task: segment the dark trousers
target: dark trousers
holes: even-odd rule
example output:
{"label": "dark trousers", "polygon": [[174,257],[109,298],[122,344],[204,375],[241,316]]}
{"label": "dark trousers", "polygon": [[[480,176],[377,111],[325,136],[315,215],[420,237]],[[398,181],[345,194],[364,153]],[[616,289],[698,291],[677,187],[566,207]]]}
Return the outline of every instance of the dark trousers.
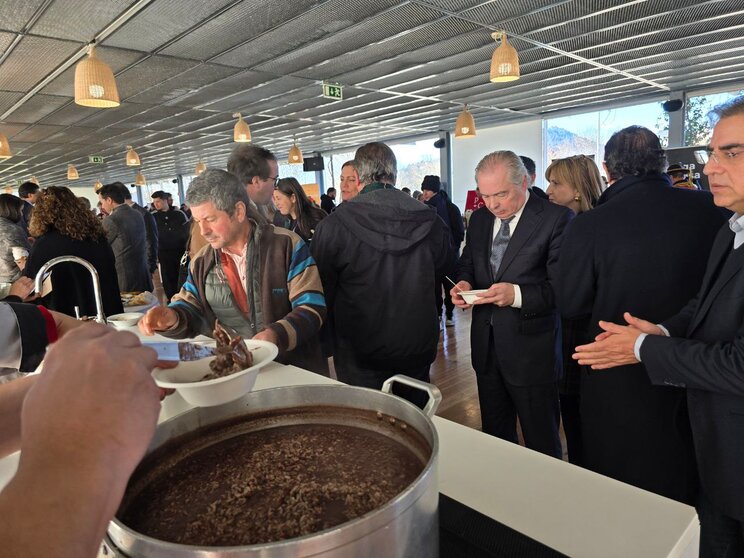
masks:
{"label": "dark trousers", "polygon": [[717,510],[701,489],[700,500],[697,510],[701,525],[700,558],[739,558],[744,557],[744,522],[725,515]]}
{"label": "dark trousers", "polygon": [[557,387],[555,382],[528,386],[515,386],[506,382],[500,370],[493,346],[489,342],[489,352],[485,369],[476,373],[483,432],[514,443],[518,443],[516,421],[518,416],[524,438],[526,447],[560,459],[562,454],[559,432],[560,411]]}
{"label": "dark trousers", "polygon": [[[365,367],[348,343],[336,337],[335,351],[333,357],[336,374],[338,380],[352,386],[365,387],[380,390],[384,381],[393,375],[402,374],[426,382],[430,382],[429,373],[430,365],[406,369],[386,370],[378,370]],[[428,395],[423,391],[396,383],[393,387],[393,393],[415,404],[420,408],[424,407],[428,400]]]}
{"label": "dark trousers", "polygon": [[166,297],[168,301],[178,292],[179,269],[184,250],[160,250],[158,254],[161,278]]}
{"label": "dark trousers", "polygon": [[560,394],[560,407],[567,447],[568,458],[570,463],[579,466],[583,466],[583,444],[580,415],[580,397],[578,393],[574,394]]}
{"label": "dark trousers", "polygon": [[444,303],[446,315],[446,319],[452,319],[454,308],[449,292],[452,286],[442,275],[435,280],[435,292],[437,313],[441,318],[442,310],[442,304]]}

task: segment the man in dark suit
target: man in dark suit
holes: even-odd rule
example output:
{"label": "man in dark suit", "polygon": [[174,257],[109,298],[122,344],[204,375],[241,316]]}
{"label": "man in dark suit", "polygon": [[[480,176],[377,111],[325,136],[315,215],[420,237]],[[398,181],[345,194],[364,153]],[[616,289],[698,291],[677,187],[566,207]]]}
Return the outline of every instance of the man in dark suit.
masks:
{"label": "man in dark suit", "polygon": [[114,253],[119,289],[123,292],[133,292],[152,291],[153,286],[147,263],[147,240],[145,223],[141,215],[125,203],[125,194],[126,186],[120,183],[105,184],[98,192],[102,207],[110,214],[102,223],[109,243]]}
{"label": "man in dark suit", "polygon": [[657,325],[655,317],[647,314],[653,321],[639,320],[628,313],[624,315],[629,327],[601,321],[600,326],[607,332],[600,341],[577,348],[579,362],[601,369],[642,362],[650,381],[656,385],[686,387],[688,404],[701,487],[698,510],[701,521],[701,557],[727,557],[744,556],[744,409],[744,296],[744,176],[744,97],[740,97],[717,111],[720,119],[714,130],[709,148],[710,159],[703,170],[708,177],[715,204],[735,212],[716,237],[698,293],[679,313]]}
{"label": "man in dark suit", "polygon": [[[726,217],[714,204],[710,194],[673,188],[665,175],[666,157],[658,137],[646,128],[631,126],[614,134],[605,146],[604,165],[611,185],[601,196],[593,210],[578,215],[566,232],[559,260],[560,278],[557,296],[559,310],[566,319],[589,319],[589,329],[585,338],[592,339],[600,332],[598,320],[618,321],[627,310],[659,320],[673,313],[692,297],[699,287],[713,238]],[[693,504],[697,489],[697,476],[684,392],[678,388],[651,385],[643,365],[637,364],[603,374],[583,370],[580,388],[584,466],[596,472],[682,502]]]}
{"label": "man in dark suit", "polygon": [[117,182],[123,192],[126,204],[140,214],[143,218],[145,224],[147,240],[147,252],[148,270],[152,276],[157,269],[158,261],[157,257],[158,253],[158,229],[153,215],[145,208],[139,205],[133,201],[130,190],[122,182]]}
{"label": "man in dark suit", "polygon": [[462,308],[469,308],[459,292],[474,289],[487,289],[473,305],[471,333],[472,362],[477,378],[483,432],[517,443],[516,420],[518,415],[527,448],[560,458],[562,452],[558,434],[559,406],[556,381],[559,376],[561,359],[556,356],[557,319],[552,285],[563,231],[572,214],[568,209],[551,203],[527,192],[529,179],[525,168],[518,156],[509,151],[496,151],[479,162],[475,173],[478,190],[486,205],[472,214],[467,234],[466,246],[458,263],[457,286],[450,291],[454,304]]}
{"label": "man in dark suit", "polygon": [[27,236],[29,235],[28,228],[30,222],[32,210],[40,191],[39,185],[34,182],[26,181],[19,186],[18,193],[19,197],[24,201],[21,224]]}

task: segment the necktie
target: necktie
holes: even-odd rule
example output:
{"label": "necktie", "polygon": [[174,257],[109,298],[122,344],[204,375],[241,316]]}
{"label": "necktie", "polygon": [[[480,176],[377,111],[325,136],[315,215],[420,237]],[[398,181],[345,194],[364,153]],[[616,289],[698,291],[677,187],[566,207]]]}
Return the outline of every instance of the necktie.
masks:
{"label": "necktie", "polygon": [[493,239],[490,258],[490,264],[494,278],[495,278],[507,248],[510,238],[510,233],[509,224],[514,217],[513,216],[509,218],[501,220],[501,226],[498,232]]}

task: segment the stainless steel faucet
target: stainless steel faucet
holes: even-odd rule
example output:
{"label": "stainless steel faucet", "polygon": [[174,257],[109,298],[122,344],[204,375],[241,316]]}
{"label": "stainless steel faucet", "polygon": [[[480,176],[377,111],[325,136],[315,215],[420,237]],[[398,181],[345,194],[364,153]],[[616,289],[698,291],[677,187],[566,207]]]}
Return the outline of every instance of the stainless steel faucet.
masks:
{"label": "stainless steel faucet", "polygon": [[35,289],[37,293],[41,293],[43,283],[45,276],[50,269],[57,264],[64,262],[72,262],[77,263],[83,266],[90,272],[93,282],[94,292],[97,314],[95,321],[103,324],[107,323],[106,317],[104,313],[102,299],[99,276],[97,271],[91,263],[84,259],[76,256],[60,256],[50,260],[41,267],[35,277]]}

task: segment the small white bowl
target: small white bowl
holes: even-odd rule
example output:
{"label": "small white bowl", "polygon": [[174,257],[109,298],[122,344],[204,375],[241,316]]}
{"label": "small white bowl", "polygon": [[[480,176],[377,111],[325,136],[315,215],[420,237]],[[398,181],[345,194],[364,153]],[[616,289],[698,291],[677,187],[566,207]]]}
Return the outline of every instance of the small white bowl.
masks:
{"label": "small white bowl", "polygon": [[126,312],[107,317],[107,323],[117,329],[135,326],[143,316],[143,314],[135,312]]}
{"label": "small white bowl", "polygon": [[478,297],[483,293],[487,292],[487,289],[482,289],[478,290],[461,291],[459,292],[460,296],[464,299],[467,304],[473,304]]}
{"label": "small white bowl", "polygon": [[[180,361],[177,367],[170,369],[162,369],[156,368],[152,373],[157,385],[163,388],[176,389],[183,399],[195,407],[207,407],[219,405],[238,399],[252,390],[257,374],[262,367],[272,362],[279,352],[277,346],[270,342],[259,340],[245,340],[246,345],[253,355],[253,365],[248,368],[223,377],[210,380],[198,381],[203,377],[211,372],[209,364],[215,357],[206,358],[193,361]],[[209,342],[208,345],[214,346],[214,342]]]}

